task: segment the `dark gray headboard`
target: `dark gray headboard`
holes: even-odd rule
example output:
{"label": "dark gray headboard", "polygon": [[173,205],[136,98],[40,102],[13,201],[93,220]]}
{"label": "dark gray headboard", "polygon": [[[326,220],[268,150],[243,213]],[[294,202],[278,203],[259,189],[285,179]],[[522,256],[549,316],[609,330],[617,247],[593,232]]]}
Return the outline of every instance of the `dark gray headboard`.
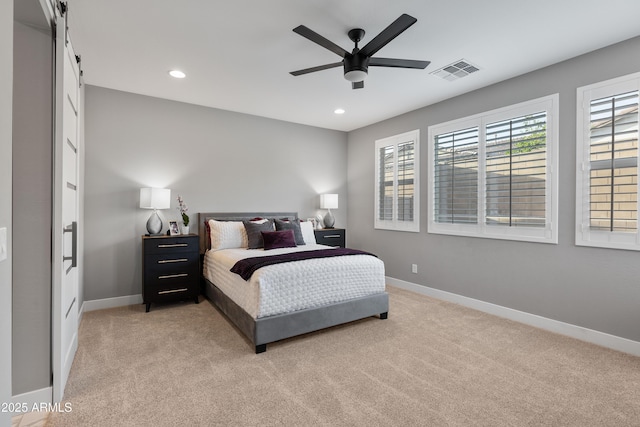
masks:
{"label": "dark gray headboard", "polygon": [[200,245],[200,254],[204,254],[210,245],[210,240],[207,234],[207,229],[206,225],[210,219],[221,221],[240,221],[247,220],[258,217],[263,218],[279,218],[277,219],[287,218],[291,220],[298,218],[297,212],[243,212],[237,213],[198,213],[198,230]]}

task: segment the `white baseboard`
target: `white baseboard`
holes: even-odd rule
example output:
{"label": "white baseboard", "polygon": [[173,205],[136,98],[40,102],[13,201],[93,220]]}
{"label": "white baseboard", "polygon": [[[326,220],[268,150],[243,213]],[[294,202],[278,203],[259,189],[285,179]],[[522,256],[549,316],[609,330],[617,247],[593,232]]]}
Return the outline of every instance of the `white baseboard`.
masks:
{"label": "white baseboard", "polygon": [[141,294],[117,297],[95,300],[85,301],[82,306],[81,313],[87,311],[91,311],[103,309],[112,308],[130,305],[142,304],[143,300]]}
{"label": "white baseboard", "polygon": [[487,313],[567,336],[619,351],[631,354],[640,357],[640,342],[635,341],[605,333],[571,324],[524,312],[475,299],[397,279],[386,277],[386,283],[393,286],[431,297],[451,302]]}
{"label": "white baseboard", "polygon": [[13,407],[17,410],[13,412],[13,415],[19,415],[28,412],[33,412],[40,411],[40,407],[46,410],[52,402],[52,386],[13,396],[12,399]]}

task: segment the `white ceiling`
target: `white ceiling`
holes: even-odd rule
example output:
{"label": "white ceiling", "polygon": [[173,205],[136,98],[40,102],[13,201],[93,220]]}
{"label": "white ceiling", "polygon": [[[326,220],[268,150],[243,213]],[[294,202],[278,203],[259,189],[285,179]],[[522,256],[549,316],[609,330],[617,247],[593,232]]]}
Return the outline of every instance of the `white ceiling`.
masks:
{"label": "white ceiling", "polygon": [[[77,52],[82,56],[84,79],[87,84],[337,130],[349,131],[639,35],[640,0],[539,0],[535,1],[491,0],[434,1],[430,0],[135,0],[70,0],[69,24],[71,37]],[[367,31],[361,47],[403,13],[414,16],[419,21],[374,55],[379,57],[430,60],[432,64],[424,70],[371,67],[363,89],[352,90],[339,67],[297,77],[290,75],[290,71],[340,61],[340,57],[293,32],[301,23],[349,51],[354,47],[346,34],[349,29],[359,27]],[[482,69],[464,78],[451,82],[432,76],[430,72],[463,58]],[[180,81],[167,75],[170,69],[180,69],[188,75]],[[332,112],[339,107],[347,112],[339,117]]]}

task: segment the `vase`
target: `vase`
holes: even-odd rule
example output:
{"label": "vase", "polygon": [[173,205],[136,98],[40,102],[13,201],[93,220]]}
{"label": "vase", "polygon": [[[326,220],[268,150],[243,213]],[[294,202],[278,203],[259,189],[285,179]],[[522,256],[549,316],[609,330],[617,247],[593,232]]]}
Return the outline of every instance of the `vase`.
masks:
{"label": "vase", "polygon": [[189,225],[181,225],[181,233],[182,235],[186,235],[189,234]]}
{"label": "vase", "polygon": [[335,220],[335,219],[330,210],[330,208],[327,213],[324,217],[323,219],[324,225],[325,228],[330,229],[334,228]]}
{"label": "vase", "polygon": [[155,208],[153,212],[147,222],[146,227],[149,235],[158,235],[162,229],[163,225],[161,220]]}

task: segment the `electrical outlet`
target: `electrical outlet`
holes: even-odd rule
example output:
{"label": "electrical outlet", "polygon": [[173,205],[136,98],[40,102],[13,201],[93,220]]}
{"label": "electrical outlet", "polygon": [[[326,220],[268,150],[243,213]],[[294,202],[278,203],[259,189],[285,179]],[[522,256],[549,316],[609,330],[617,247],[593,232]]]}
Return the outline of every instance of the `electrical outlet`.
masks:
{"label": "electrical outlet", "polygon": [[417,264],[412,264],[412,269],[411,267],[412,273],[416,274],[418,273],[418,269]]}
{"label": "electrical outlet", "polygon": [[7,229],[7,227],[0,228],[0,261],[2,261],[6,259],[8,250],[7,243]]}

